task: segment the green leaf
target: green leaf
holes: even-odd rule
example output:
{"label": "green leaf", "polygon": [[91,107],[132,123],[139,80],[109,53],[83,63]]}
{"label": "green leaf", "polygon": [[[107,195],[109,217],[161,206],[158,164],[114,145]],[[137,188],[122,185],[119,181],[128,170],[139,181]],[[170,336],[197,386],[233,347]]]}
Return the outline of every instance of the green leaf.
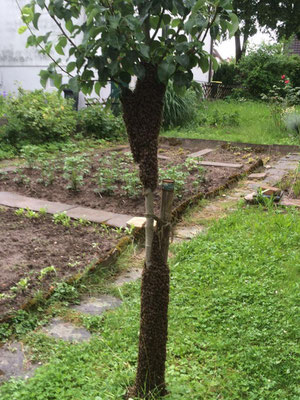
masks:
{"label": "green leaf", "polygon": [[120,73],[120,77],[121,81],[125,83],[125,84],[129,84],[131,80],[131,75],[127,72],[123,71]]}
{"label": "green leaf", "polygon": [[164,61],[158,65],[158,76],[161,82],[166,83],[167,83],[169,79],[175,71],[176,68],[174,64],[166,61]]}
{"label": "green leaf", "polygon": [[209,67],[209,65],[208,58],[202,55],[199,61],[199,65],[201,69],[204,73],[208,71]]}
{"label": "green leaf", "polygon": [[100,96],[101,85],[100,82],[96,82],[94,86],[94,89],[97,95]]}
{"label": "green leaf", "polygon": [[76,77],[70,78],[68,83],[68,87],[75,93],[78,93],[79,89],[78,78],[76,75]]}
{"label": "green leaf", "polygon": [[38,29],[38,21],[41,15],[40,13],[35,13],[32,21],[33,25],[35,28],[36,29]]}
{"label": "green leaf", "polygon": [[181,55],[176,55],[175,58],[177,63],[178,63],[182,66],[186,68],[189,66],[190,59],[188,55],[187,54],[183,54]]}
{"label": "green leaf", "polygon": [[63,75],[59,74],[56,73],[53,77],[53,82],[56,88],[60,88],[62,81],[62,76]]}
{"label": "green leaf", "polygon": [[46,88],[47,82],[49,78],[49,71],[45,70],[41,70],[39,74],[40,78],[40,82],[43,88]]}
{"label": "green leaf", "polygon": [[66,69],[68,73],[72,72],[75,68],[76,66],[76,62],[71,62],[67,65]]}
{"label": "green leaf", "polygon": [[231,38],[237,30],[239,26],[239,20],[236,14],[232,13],[229,13],[230,18],[231,20],[231,24],[227,24],[229,25],[228,28],[230,35]]}
{"label": "green leaf", "polygon": [[71,33],[73,32],[74,28],[74,26],[72,21],[71,19],[65,22],[67,23],[65,25],[67,30]]}
{"label": "green leaf", "polygon": [[133,67],[134,74],[136,75],[138,79],[143,79],[143,78],[145,75],[145,71],[144,67],[140,64],[135,64]]}
{"label": "green leaf", "polygon": [[65,55],[64,51],[59,42],[55,47],[56,52],[61,55]]}
{"label": "green leaf", "polygon": [[22,34],[27,30],[27,26],[22,26],[18,29],[18,33],[20,34]]}
{"label": "green leaf", "polygon": [[149,46],[148,46],[144,44],[140,44],[139,47],[139,49],[141,53],[143,56],[144,57],[148,59],[149,57],[150,50]]}

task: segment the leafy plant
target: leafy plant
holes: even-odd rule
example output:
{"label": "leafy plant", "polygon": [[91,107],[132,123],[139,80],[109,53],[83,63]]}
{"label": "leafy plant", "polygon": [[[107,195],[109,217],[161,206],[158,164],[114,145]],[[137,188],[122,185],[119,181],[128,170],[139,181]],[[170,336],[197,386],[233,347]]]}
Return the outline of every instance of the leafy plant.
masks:
{"label": "leafy plant", "polygon": [[175,90],[172,83],[169,83],[166,90],[164,103],[163,122],[163,127],[166,129],[172,127],[184,126],[189,124],[195,119],[197,107],[197,97],[194,91],[190,89],[186,91],[184,95],[179,95]]}
{"label": "leafy plant", "polygon": [[53,215],[53,222],[56,224],[61,224],[66,227],[70,227],[71,219],[66,213],[65,211],[61,213],[57,213]]}
{"label": "leafy plant", "polygon": [[47,267],[46,267],[40,270],[40,273],[38,278],[39,280],[43,280],[45,276],[50,274],[52,273],[56,274],[57,272],[56,273],[56,268],[52,265]]}
{"label": "leafy plant", "polygon": [[125,131],[124,123],[120,117],[115,117],[112,113],[108,108],[104,108],[103,105],[92,105],[87,107],[80,110],[78,114],[78,129],[82,132],[85,137],[93,137],[99,139],[103,139],[114,140],[124,135]]}
{"label": "leafy plant", "polygon": [[36,164],[37,160],[39,156],[39,152],[40,150],[38,146],[32,145],[26,145],[21,148],[20,153],[21,157],[26,161],[28,168],[32,168],[37,165]]}
{"label": "leafy plant", "polygon": [[65,179],[69,182],[67,188],[72,190],[77,191],[82,184],[83,186],[83,179],[85,174],[88,173],[89,169],[87,168],[86,163],[85,155],[76,155],[78,156],[74,156],[65,158],[63,169],[64,173],[63,175]]}
{"label": "leafy plant", "polygon": [[25,212],[24,208],[20,208],[16,210],[15,209],[15,214],[18,216],[22,216],[26,213]]}
{"label": "leafy plant", "polygon": [[10,289],[14,292],[18,292],[20,291],[22,292],[26,290],[28,288],[29,284],[29,278],[25,277],[25,278],[20,279],[16,286],[14,286]]}
{"label": "leafy plant", "polygon": [[3,139],[14,146],[19,147],[23,144],[37,144],[52,141],[63,141],[67,139],[75,132],[76,124],[76,114],[72,107],[71,102],[66,100],[54,93],[45,92],[41,90],[28,91],[18,88],[18,97],[12,97],[7,100],[6,114],[8,123],[3,128]]}

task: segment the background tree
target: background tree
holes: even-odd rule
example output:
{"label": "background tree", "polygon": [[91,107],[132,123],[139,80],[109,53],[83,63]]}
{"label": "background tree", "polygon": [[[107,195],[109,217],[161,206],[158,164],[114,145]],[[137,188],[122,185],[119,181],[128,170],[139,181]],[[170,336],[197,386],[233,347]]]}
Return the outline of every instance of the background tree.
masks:
{"label": "background tree", "polygon": [[[69,87],[76,92],[80,89],[86,94],[90,94],[93,89],[98,93],[102,87],[112,82],[120,88],[124,119],[134,160],[139,166],[140,178],[144,188],[146,208],[146,254],[142,280],[141,299],[141,317],[138,364],[136,381],[132,391],[133,395],[146,396],[155,388],[159,394],[165,394],[165,370],[167,331],[167,315],[169,296],[169,272],[166,260],[161,250],[161,232],[166,226],[159,220],[154,231],[153,192],[157,188],[158,176],[157,147],[162,115],[165,90],[169,79],[173,80],[174,87],[178,92],[189,86],[193,78],[192,68],[198,66],[207,72],[209,55],[204,49],[204,41],[209,33],[214,39],[229,31],[232,35],[238,25],[237,17],[231,12],[231,0],[93,0],[33,0],[22,9],[23,20],[31,31],[27,45],[39,47],[41,51],[52,59],[48,69],[40,73],[41,81],[44,86],[50,77],[60,90]],[[47,12],[57,26],[59,34],[48,33],[39,36],[32,31],[39,28],[39,18],[43,12]],[[66,67],[61,66],[61,59],[56,57],[55,52],[59,55],[70,57]],[[70,78],[67,85],[62,83],[64,74]],[[136,82],[133,89],[129,85],[135,76]]]}
{"label": "background tree", "polygon": [[239,29],[235,33],[236,62],[238,62],[245,53],[246,52],[248,39],[256,33],[259,26],[266,32],[274,32],[278,40],[291,38],[290,37],[295,34],[300,38],[300,2],[297,0],[285,0],[287,1],[271,0],[267,1],[263,0],[233,0],[233,11],[238,17],[240,21]]}

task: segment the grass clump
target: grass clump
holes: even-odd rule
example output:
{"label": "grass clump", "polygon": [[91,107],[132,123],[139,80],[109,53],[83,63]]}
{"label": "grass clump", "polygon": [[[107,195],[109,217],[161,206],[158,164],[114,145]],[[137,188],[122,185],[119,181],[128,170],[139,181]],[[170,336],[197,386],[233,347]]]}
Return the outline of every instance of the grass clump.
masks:
{"label": "grass clump", "polygon": [[[169,336],[167,369],[166,374],[169,393],[164,400],[215,400],[219,398],[226,400],[254,399],[267,400],[298,400],[300,394],[298,382],[300,365],[299,356],[299,289],[300,261],[299,257],[300,217],[297,213],[284,214],[272,209],[266,213],[257,208],[236,211],[228,217],[215,223],[206,234],[171,249],[177,255],[171,261],[171,299],[169,313]],[[103,316],[93,316],[93,336],[90,342],[73,345],[54,340],[36,332],[29,333],[23,340],[31,347],[30,357],[48,363],[37,370],[35,376],[25,381],[10,381],[0,388],[0,400],[63,400],[78,399],[83,400],[122,399],[128,385],[132,384],[136,367],[139,318],[139,283],[134,283],[119,290],[123,303],[122,307]]]}

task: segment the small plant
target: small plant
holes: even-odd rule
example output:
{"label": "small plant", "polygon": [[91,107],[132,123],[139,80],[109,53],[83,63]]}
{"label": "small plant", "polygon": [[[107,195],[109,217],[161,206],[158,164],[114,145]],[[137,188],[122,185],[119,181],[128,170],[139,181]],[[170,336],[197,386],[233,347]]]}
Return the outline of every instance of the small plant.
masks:
{"label": "small plant", "polygon": [[189,175],[189,171],[184,171],[181,165],[167,165],[169,166],[165,169],[160,168],[159,171],[159,176],[161,180],[167,179],[171,179],[175,181],[175,193],[177,197],[182,197],[185,183]]}
{"label": "small plant", "polygon": [[51,266],[43,268],[40,272],[40,274],[38,278],[39,280],[43,280],[45,276],[50,274],[53,273],[56,275],[57,274],[56,269],[52,264]]}
{"label": "small plant", "polygon": [[79,297],[79,293],[75,287],[66,283],[58,283],[51,297],[52,301],[62,301],[73,302],[77,302]]}
{"label": "small plant", "polygon": [[27,207],[26,210],[25,217],[31,219],[38,219],[40,215],[38,215],[40,214],[36,212],[31,210]]}
{"label": "small plant", "polygon": [[56,224],[61,224],[66,227],[70,227],[71,219],[66,213],[65,211],[61,213],[57,213],[53,215],[53,222]]}
{"label": "small plant", "polygon": [[27,278],[22,278],[15,286],[10,289],[14,292],[22,292],[26,290],[28,288],[29,284],[29,279]]}
{"label": "small plant", "polygon": [[39,209],[39,215],[44,217],[44,215],[45,217],[47,213],[47,209],[42,207],[42,208]]}
{"label": "small plant", "polygon": [[73,226],[75,227],[80,226],[89,226],[91,223],[92,222],[84,218],[79,218],[78,220],[73,222]]}
{"label": "small plant", "polygon": [[39,155],[40,149],[38,146],[32,145],[25,145],[27,146],[23,146],[20,152],[22,158],[26,161],[27,165],[28,168],[32,168],[36,166],[37,160]]}
{"label": "small plant", "polygon": [[138,172],[137,170],[131,171],[127,170],[126,168],[123,172],[122,177],[123,183],[121,188],[122,188],[128,197],[136,197],[142,194],[142,186],[140,181]]}
{"label": "small plant", "polygon": [[106,168],[101,168],[100,170],[99,168],[96,178],[96,180],[98,187],[95,191],[96,193],[105,194],[110,194],[114,192],[117,187],[116,183],[115,182],[117,178],[117,172],[115,169],[111,168],[112,169]]}
{"label": "small plant", "polygon": [[78,156],[67,157],[65,160],[63,169],[64,171],[63,177],[69,182],[67,186],[67,188],[75,191],[79,190],[79,186],[83,185],[83,179],[85,174],[89,172],[88,167],[87,169],[86,164],[85,155],[76,155]]}
{"label": "small plant", "polygon": [[39,178],[39,182],[43,183],[46,186],[52,185],[55,179],[55,173],[57,168],[54,163],[54,160],[48,160],[43,158],[39,160],[39,162],[41,170],[41,178]]}
{"label": "small plant", "polygon": [[15,215],[19,216],[23,216],[25,213],[25,212],[24,208],[20,208],[16,210],[15,211]]}

